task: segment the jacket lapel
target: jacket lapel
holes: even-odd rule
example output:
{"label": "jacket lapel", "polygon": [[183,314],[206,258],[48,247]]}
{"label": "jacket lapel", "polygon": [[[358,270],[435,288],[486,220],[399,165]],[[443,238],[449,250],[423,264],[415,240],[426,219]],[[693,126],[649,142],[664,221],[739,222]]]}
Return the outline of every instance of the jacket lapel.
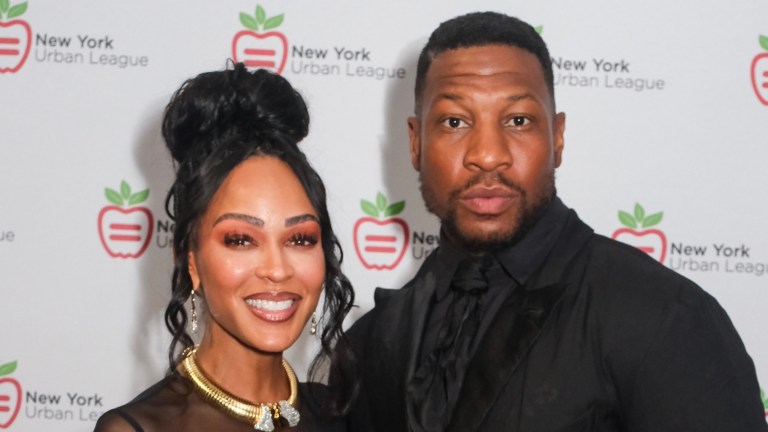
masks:
{"label": "jacket lapel", "polygon": [[[382,407],[393,407],[386,418],[372,419],[376,422],[378,430],[405,430],[409,419],[412,415],[409,402],[406,398],[408,380],[416,367],[424,327],[430,302],[435,290],[435,277],[428,257],[420,272],[407,284],[401,289],[387,289],[377,288],[374,295],[377,313],[376,321],[378,330],[370,335],[366,358],[376,363],[369,371],[391,371],[389,376],[371,376],[367,381],[378,383],[378,388],[368,390],[369,403]],[[435,257],[433,252],[429,257]]]}
{"label": "jacket lapel", "polygon": [[494,402],[507,385],[546,324],[548,316],[557,303],[567,286],[562,277],[569,265],[592,234],[592,230],[581,222],[573,212],[566,221],[562,235],[555,245],[550,255],[535,276],[525,286],[519,287],[512,293],[498,312],[486,334],[477,349],[476,354],[470,363],[465,376],[462,390],[448,430],[463,431],[477,430],[492,407]]}

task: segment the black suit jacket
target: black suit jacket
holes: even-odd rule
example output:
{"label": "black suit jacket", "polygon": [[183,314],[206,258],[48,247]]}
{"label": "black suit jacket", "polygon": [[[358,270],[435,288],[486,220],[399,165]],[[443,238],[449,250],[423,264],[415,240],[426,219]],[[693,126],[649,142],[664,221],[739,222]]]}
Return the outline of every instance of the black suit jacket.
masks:
{"label": "black suit jacket", "polygon": [[[669,270],[640,251],[596,234],[571,211],[555,247],[530,282],[512,293],[486,332],[468,369],[459,399],[447,431],[522,431],[526,432],[617,431],[676,432],[691,431],[767,431],[753,363],[725,312],[714,299],[690,281]],[[416,367],[423,330],[435,284],[432,253],[412,281],[400,290],[376,289],[374,309],[357,321],[348,334],[361,363],[361,393],[349,418],[350,431],[396,431],[417,430],[407,398],[408,383]]]}

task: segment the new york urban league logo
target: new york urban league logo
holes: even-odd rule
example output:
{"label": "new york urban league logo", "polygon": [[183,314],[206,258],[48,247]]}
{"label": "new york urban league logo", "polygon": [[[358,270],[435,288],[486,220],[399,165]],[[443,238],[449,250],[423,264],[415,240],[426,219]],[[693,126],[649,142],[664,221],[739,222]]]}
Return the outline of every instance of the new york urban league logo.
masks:
{"label": "new york urban league logo", "polygon": [[760,53],[755,56],[751,65],[751,80],[754,92],[761,103],[768,106],[768,36],[763,35],[759,35],[759,43],[765,52]]}
{"label": "new york urban league logo", "polygon": [[98,225],[100,240],[108,254],[113,257],[126,258],[138,258],[146,251],[151,239],[151,230],[153,226],[153,216],[148,208],[136,205],[146,201],[149,195],[149,188],[133,194],[128,183],[122,180],[119,192],[109,188],[105,188],[105,196],[111,204],[101,209],[98,218]]}
{"label": "new york urban league logo", "polygon": [[5,429],[11,426],[18,414],[20,410],[22,399],[22,392],[20,384],[17,380],[8,376],[16,370],[18,362],[14,361],[0,366],[0,428]]}
{"label": "new york urban league logo", "polygon": [[402,212],[405,207],[405,201],[400,201],[389,205],[387,199],[380,191],[376,197],[376,204],[363,199],[360,202],[362,211],[369,216],[361,218],[355,223],[353,235],[355,251],[363,266],[368,269],[385,270],[390,270],[396,267],[402,259],[408,246],[409,238],[409,229],[407,224],[403,219],[391,217]]}
{"label": "new york urban league logo", "polygon": [[663,217],[663,212],[647,215],[643,207],[639,204],[635,204],[634,210],[633,214],[619,210],[618,217],[620,221],[625,227],[617,230],[613,233],[612,238],[633,246],[645,252],[662,264],[666,256],[667,248],[667,240],[665,234],[661,231],[657,229],[647,229],[660,223]]}
{"label": "new york urban league logo", "polygon": [[10,5],[9,0],[0,0],[0,73],[14,73],[21,69],[27,59],[30,51],[32,39],[31,28],[27,22],[19,19],[15,19],[26,12],[28,4],[25,2],[12,6]]}
{"label": "new york urban league logo", "polygon": [[284,19],[284,14],[277,15],[272,17],[267,17],[265,10],[257,4],[254,16],[244,13],[240,13],[240,22],[249,30],[243,30],[235,34],[232,43],[232,55],[235,62],[242,62],[247,68],[260,68],[267,69],[280,74],[286,63],[288,51],[288,44],[285,35],[277,31],[269,31],[281,25]]}

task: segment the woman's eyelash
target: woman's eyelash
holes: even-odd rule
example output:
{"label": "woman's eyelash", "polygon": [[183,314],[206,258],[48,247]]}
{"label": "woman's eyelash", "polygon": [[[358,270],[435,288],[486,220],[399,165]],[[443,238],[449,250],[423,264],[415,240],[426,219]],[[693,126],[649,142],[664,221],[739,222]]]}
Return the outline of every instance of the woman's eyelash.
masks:
{"label": "woman's eyelash", "polygon": [[317,236],[313,234],[300,233],[292,236],[290,242],[299,246],[309,246],[317,244],[318,240]]}
{"label": "woman's eyelash", "polygon": [[246,246],[252,244],[252,239],[250,236],[243,234],[238,234],[235,233],[231,234],[227,234],[224,238],[224,242],[226,246],[236,246],[234,247],[242,246]]}

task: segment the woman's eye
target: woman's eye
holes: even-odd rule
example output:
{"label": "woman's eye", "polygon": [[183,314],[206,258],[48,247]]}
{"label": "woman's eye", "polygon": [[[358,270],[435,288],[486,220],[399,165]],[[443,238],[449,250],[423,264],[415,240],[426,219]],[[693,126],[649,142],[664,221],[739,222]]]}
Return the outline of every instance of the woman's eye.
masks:
{"label": "woman's eye", "polygon": [[526,125],[530,123],[530,119],[526,117],[522,116],[514,116],[509,120],[509,124],[512,126],[517,127],[521,127]]}
{"label": "woman's eye", "polygon": [[226,246],[235,248],[251,246],[253,244],[253,240],[250,236],[242,234],[227,234],[224,238],[224,243]]}
{"label": "woman's eye", "polygon": [[450,128],[459,128],[466,127],[467,125],[464,121],[457,117],[450,117],[443,120],[443,124],[449,127]]}
{"label": "woman's eye", "polygon": [[312,234],[297,234],[292,236],[289,242],[291,245],[303,247],[312,246],[316,245],[318,243],[318,239],[316,235]]}

